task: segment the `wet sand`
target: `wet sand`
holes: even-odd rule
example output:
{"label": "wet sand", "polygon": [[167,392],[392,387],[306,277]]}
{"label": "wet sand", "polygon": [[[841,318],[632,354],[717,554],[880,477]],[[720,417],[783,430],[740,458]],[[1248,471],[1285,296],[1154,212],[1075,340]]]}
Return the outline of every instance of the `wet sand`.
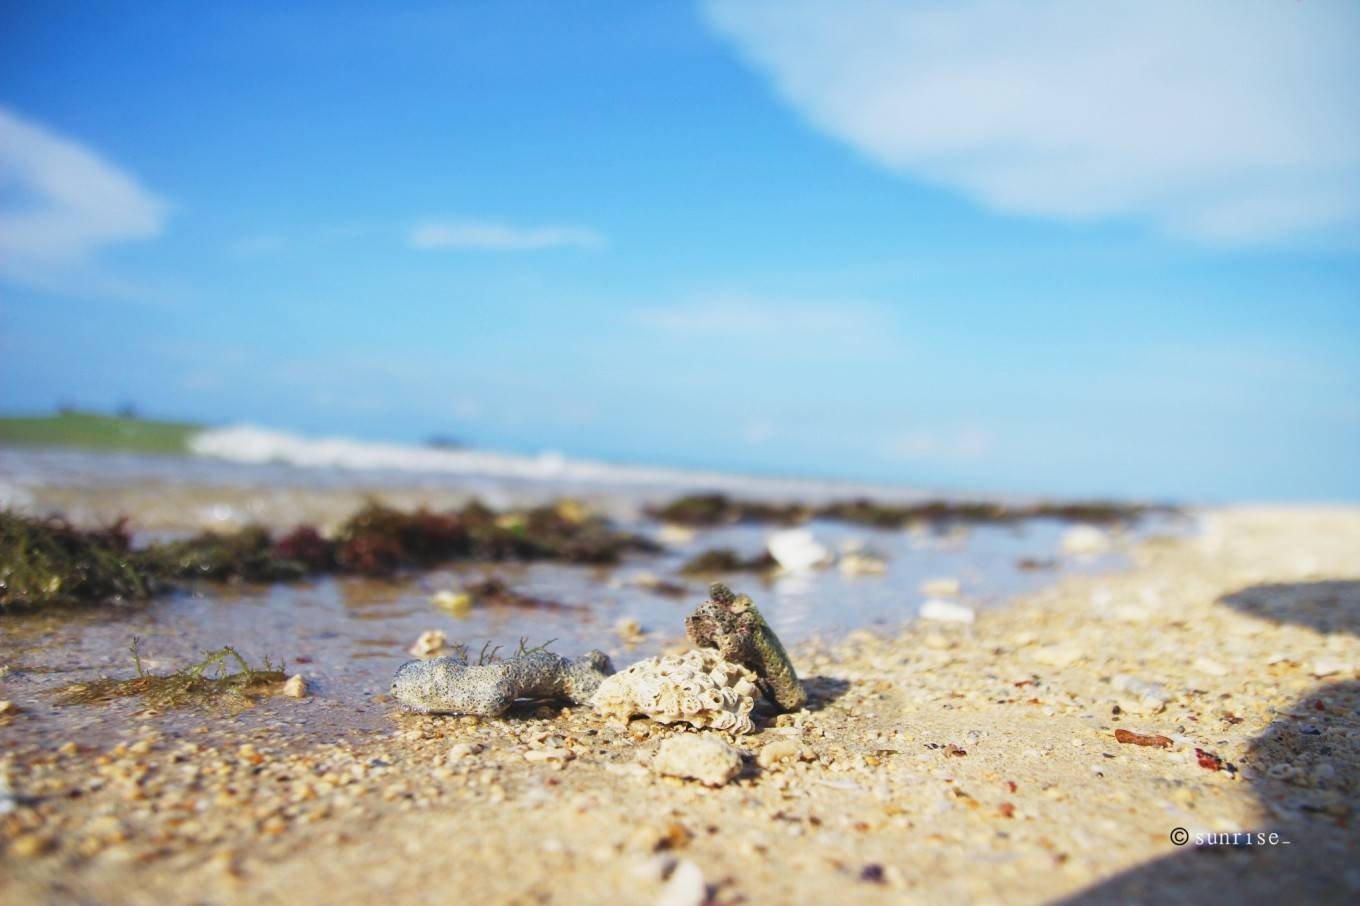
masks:
{"label": "wet sand", "polygon": [[[527,707],[500,721],[396,713],[375,689],[371,729],[332,742],[299,730],[336,705],[320,682],[309,699],[271,699],[240,719],[185,712],[153,716],[120,702],[118,739],[54,738],[43,729],[51,703],[3,691],[24,710],[0,719],[4,771],[12,796],[0,796],[0,900],[19,903],[300,903],[443,902],[666,903],[1043,902],[1065,898],[1154,902],[1273,901],[1285,892],[1303,902],[1349,902],[1360,896],[1360,836],[1353,828],[1360,771],[1360,510],[1211,511],[1195,538],[1145,540],[1131,551],[1134,568],[1104,576],[1075,575],[967,625],[920,623],[891,640],[860,632],[833,646],[801,645],[794,657],[813,697],[807,711],[758,720],[758,732],[735,741],[751,755],[740,778],[718,789],[654,775],[648,761],[661,739],[681,731],[640,721],[612,726],[582,709]],[[1195,848],[1170,842],[1177,827],[1190,833],[1273,832],[1289,844]],[[1168,748],[1119,743],[1120,729],[1169,738]]]}

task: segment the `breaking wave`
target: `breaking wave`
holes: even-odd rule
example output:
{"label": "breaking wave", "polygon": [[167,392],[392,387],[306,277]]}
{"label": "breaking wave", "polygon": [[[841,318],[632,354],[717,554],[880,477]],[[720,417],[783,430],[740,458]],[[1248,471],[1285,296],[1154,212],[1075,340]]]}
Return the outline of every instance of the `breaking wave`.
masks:
{"label": "breaking wave", "polygon": [[821,483],[652,466],[622,465],[566,457],[556,452],[527,455],[464,449],[442,449],[392,443],[367,442],[343,437],[311,438],[247,424],[203,431],[190,439],[191,451],[200,456],[244,464],[278,463],[307,468],[455,475],[563,483],[689,488],[759,490],[772,494],[796,489],[805,492]]}

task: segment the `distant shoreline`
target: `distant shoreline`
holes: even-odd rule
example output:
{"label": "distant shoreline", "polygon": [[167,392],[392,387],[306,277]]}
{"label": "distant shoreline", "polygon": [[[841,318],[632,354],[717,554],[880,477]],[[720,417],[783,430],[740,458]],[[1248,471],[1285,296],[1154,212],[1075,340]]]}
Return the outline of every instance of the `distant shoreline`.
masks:
{"label": "distant shoreline", "polygon": [[194,423],[154,420],[133,416],[108,415],[83,411],[67,411],[56,414],[40,416],[0,416],[0,444],[69,447],[97,450],[113,450],[168,454],[190,455],[190,438],[206,429],[204,425]]}

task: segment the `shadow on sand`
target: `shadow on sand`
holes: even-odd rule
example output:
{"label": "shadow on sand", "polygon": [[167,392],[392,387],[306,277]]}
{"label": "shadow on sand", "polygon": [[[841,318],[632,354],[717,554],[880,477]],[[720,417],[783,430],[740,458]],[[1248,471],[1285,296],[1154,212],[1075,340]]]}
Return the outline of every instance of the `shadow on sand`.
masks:
{"label": "shadow on sand", "polygon": [[1340,633],[1360,636],[1360,581],[1342,581],[1336,580],[1299,583],[1273,583],[1253,586],[1220,598],[1220,602],[1249,615],[1275,622],[1305,625],[1325,634]]}
{"label": "shadow on sand", "polygon": [[850,687],[850,683],[843,679],[826,676],[805,677],[802,681],[808,695],[807,710],[815,712],[821,710],[844,695]]}
{"label": "shadow on sand", "polygon": [[[1360,682],[1350,680],[1321,685],[1296,701],[1251,742],[1245,761],[1262,814],[1261,826],[1251,829],[1252,844],[1197,846],[1194,835],[1171,855],[1139,866],[1061,902],[1070,904],[1142,903],[1159,905],[1181,903],[1360,903],[1360,831],[1353,826],[1360,803]],[[1257,585],[1221,598],[1223,604],[1275,622],[1307,625],[1325,633],[1360,633],[1360,581]],[[1258,845],[1257,834],[1278,834],[1277,845]]]}

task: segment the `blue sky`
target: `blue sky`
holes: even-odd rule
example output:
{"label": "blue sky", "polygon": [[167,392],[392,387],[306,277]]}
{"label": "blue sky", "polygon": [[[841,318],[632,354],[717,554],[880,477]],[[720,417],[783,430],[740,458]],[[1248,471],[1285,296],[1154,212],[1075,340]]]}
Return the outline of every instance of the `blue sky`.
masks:
{"label": "blue sky", "polygon": [[0,32],[0,409],[35,412],[62,402],[108,408],[129,400],[153,414],[399,441],[450,433],[487,448],[980,490],[1165,496],[1196,499],[1360,499],[1360,79],[1360,9],[1343,3],[1114,3],[1099,9],[1071,0],[1032,4],[843,2],[327,4],[48,3],[7,3]]}

